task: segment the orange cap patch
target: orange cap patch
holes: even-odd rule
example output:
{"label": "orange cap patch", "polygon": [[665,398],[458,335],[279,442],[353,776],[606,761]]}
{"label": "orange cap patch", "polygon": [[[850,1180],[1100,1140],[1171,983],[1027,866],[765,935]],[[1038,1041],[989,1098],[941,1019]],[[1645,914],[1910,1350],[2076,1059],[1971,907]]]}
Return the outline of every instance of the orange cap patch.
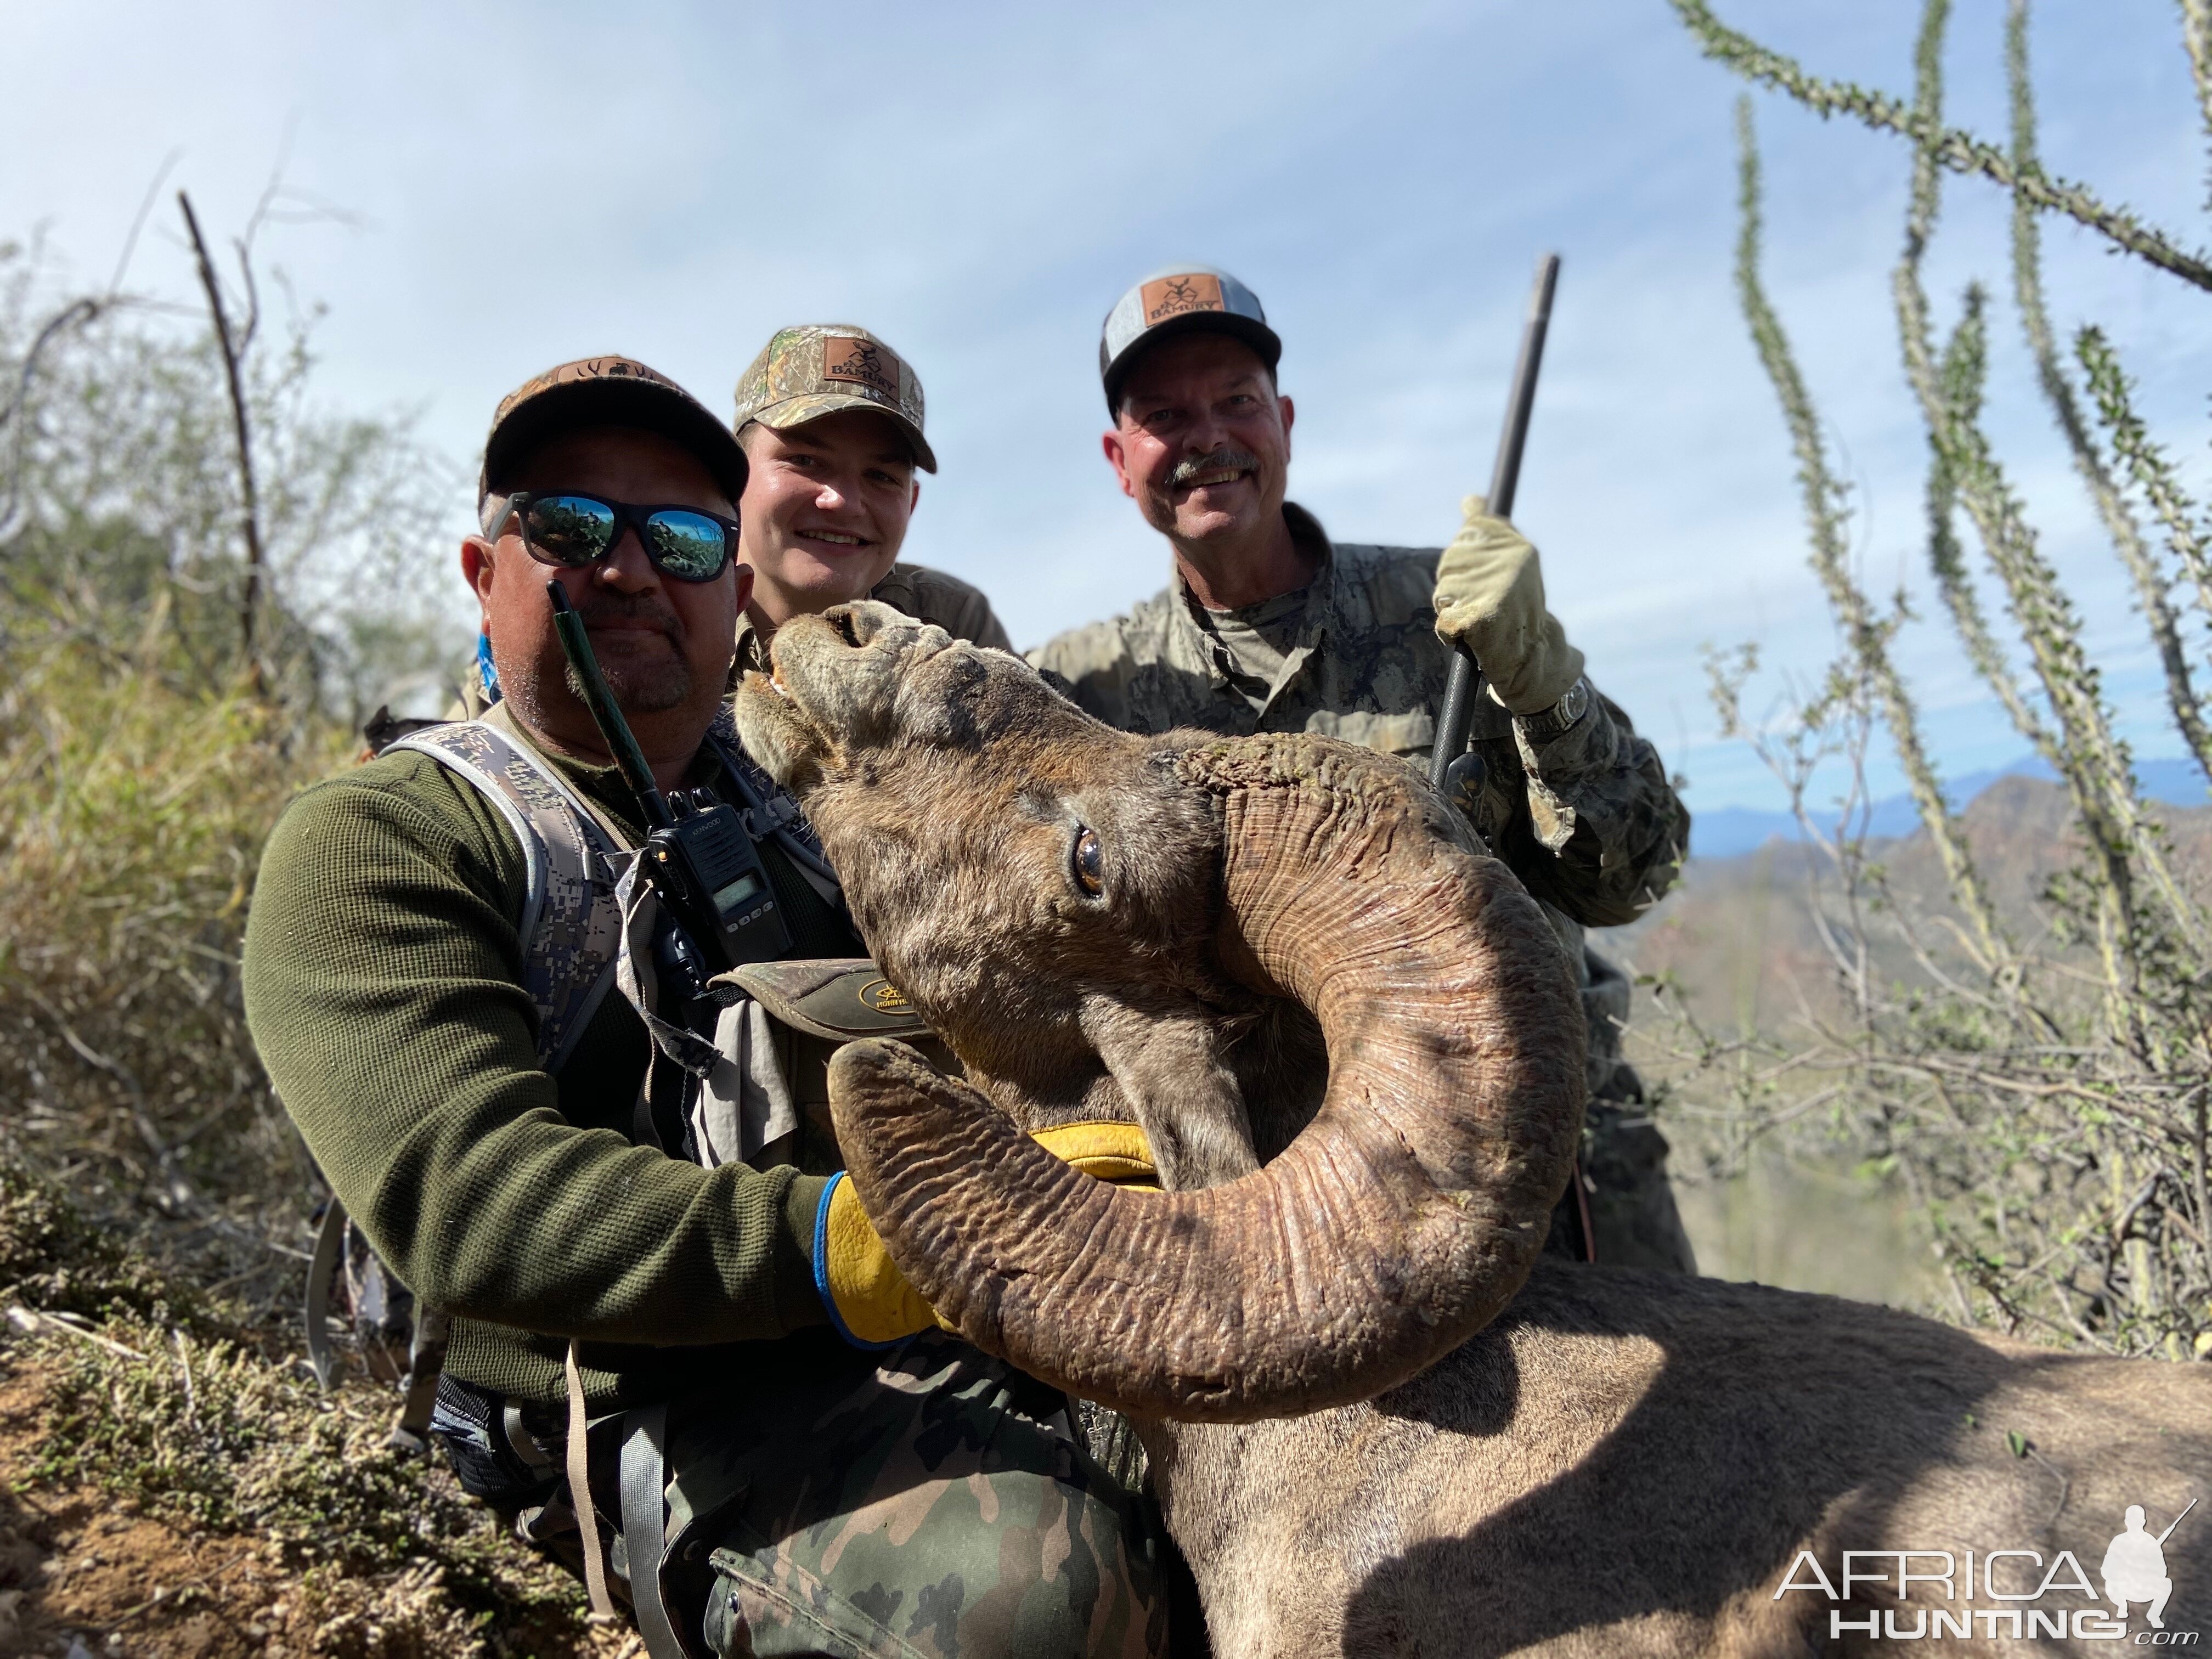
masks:
{"label": "orange cap patch", "polygon": [[1220,312],[1225,309],[1220,280],[1211,274],[1195,273],[1166,276],[1143,285],[1139,295],[1146,328],[1175,316],[1196,312]]}
{"label": "orange cap patch", "polygon": [[896,404],[900,394],[900,363],[896,356],[875,341],[848,336],[831,336],[823,340],[823,376],[826,380],[844,381],[862,386]]}

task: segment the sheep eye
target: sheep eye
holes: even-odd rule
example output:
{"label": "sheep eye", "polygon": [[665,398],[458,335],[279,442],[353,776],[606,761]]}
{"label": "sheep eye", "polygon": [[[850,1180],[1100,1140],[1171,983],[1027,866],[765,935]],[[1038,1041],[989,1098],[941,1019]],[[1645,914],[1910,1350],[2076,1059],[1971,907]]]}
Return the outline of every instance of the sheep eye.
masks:
{"label": "sheep eye", "polygon": [[1073,869],[1077,882],[1085,893],[1095,896],[1103,893],[1103,847],[1095,831],[1085,827],[1080,832],[1075,844],[1073,859]]}

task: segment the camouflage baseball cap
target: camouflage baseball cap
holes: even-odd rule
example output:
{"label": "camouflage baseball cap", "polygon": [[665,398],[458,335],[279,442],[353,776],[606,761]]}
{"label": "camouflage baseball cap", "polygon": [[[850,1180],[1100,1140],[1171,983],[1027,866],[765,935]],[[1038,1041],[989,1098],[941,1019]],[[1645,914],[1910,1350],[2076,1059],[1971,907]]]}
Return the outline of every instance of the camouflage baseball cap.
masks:
{"label": "camouflage baseball cap", "polygon": [[1234,276],[1211,266],[1185,264],[1165,267],[1148,276],[1125,293],[1105,318],[1100,347],[1100,367],[1109,411],[1117,414],[1122,381],[1141,352],[1169,335],[1200,330],[1226,333],[1249,344],[1272,374],[1279,361],[1282,343],[1268,324],[1258,297]]}
{"label": "camouflage baseball cap", "polygon": [[732,504],[740,497],[750,466],[742,447],[708,409],[672,380],[637,361],[617,356],[600,356],[564,362],[532,379],[501,399],[486,441],[479,487],[480,498],[504,491],[513,471],[533,451],[562,431],[590,426],[633,427],[660,434],[684,447],[704,464]]}
{"label": "camouflage baseball cap", "polygon": [[754,420],[782,432],[843,409],[867,409],[884,414],[896,425],[913,449],[916,464],[927,472],[938,471],[934,456],[923,434],[924,401],[921,386],[911,366],[868,330],[848,325],[805,325],[780,329],[739,378],[732,429],[738,432]]}

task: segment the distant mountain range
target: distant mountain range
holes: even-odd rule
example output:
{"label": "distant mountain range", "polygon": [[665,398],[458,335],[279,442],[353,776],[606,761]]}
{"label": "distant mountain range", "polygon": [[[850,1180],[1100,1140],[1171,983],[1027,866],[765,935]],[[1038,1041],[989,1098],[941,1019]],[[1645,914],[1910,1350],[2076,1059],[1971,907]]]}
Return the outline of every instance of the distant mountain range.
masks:
{"label": "distant mountain range", "polygon": [[[1804,839],[1799,822],[1790,813],[1733,806],[1699,811],[1692,805],[1692,855],[1698,860],[1723,859],[1753,850],[1771,841],[1796,842]],[[2136,762],[2139,784],[2148,799],[2168,804],[2201,808],[2209,803],[2205,776],[2191,759],[2172,757]],[[2054,781],[2057,774],[2039,757],[2027,757],[2000,769],[1972,772],[1951,781],[1947,792],[1954,811],[1961,810],[2001,777],[2024,776]],[[1874,837],[1903,837],[1921,828],[1917,810],[1909,795],[1900,793],[1874,803],[1866,828]]]}

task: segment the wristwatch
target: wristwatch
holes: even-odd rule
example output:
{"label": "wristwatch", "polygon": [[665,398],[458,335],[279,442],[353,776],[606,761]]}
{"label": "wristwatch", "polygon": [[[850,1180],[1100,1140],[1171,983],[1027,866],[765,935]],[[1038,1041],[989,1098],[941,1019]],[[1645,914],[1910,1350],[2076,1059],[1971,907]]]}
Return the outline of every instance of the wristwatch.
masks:
{"label": "wristwatch", "polygon": [[1580,721],[1589,708],[1592,695],[1586,678],[1580,678],[1554,705],[1532,714],[1514,716],[1516,724],[1531,744],[1546,744],[1563,735]]}

